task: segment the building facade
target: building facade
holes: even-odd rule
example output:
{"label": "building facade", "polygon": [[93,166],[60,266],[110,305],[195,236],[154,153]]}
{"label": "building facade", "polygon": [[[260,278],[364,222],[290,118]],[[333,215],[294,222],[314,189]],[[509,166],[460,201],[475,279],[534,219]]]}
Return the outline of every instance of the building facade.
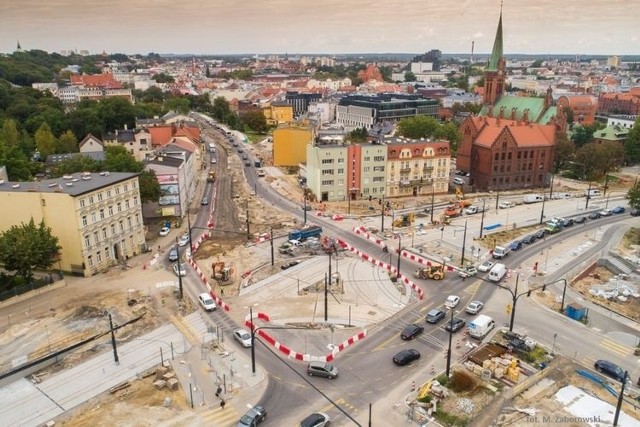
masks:
{"label": "building facade", "polygon": [[640,115],[640,87],[632,87],[629,92],[621,93],[605,93],[601,95],[598,100],[598,112],[601,114],[607,114]]}
{"label": "building facade", "polygon": [[307,168],[307,187],[316,197],[317,201],[341,201],[346,200],[347,194],[347,147],[342,144],[324,144],[320,145],[312,144],[306,146]]}
{"label": "building facade", "polygon": [[352,144],[347,146],[347,154],[348,158],[347,171],[347,195],[353,200],[360,198],[377,198],[381,197],[385,194],[387,162],[387,148],[385,144]]}
{"label": "building facade", "polygon": [[387,143],[388,156],[386,180],[387,186],[386,194],[388,197],[421,196],[431,194],[447,193],[451,166],[451,158],[450,145],[448,141],[421,141],[398,138],[392,142]]}
{"label": "building facade", "polygon": [[560,109],[568,109],[572,112],[574,124],[580,124],[586,126],[593,124],[595,121],[595,117],[598,103],[596,98],[590,95],[563,95],[558,98],[557,103],[557,107]]}
{"label": "building facade", "polygon": [[149,202],[144,205],[144,217],[183,217],[187,213],[190,203],[195,197],[196,182],[198,169],[196,155],[173,144],[169,144],[145,165],[145,169],[153,170],[160,185],[162,195],[158,202]]}
{"label": "building facade", "polygon": [[287,92],[285,96],[285,103],[292,105],[294,118],[300,117],[308,112],[309,105],[313,102],[319,101],[323,96],[319,93],[311,93],[291,92]]}
{"label": "building facade", "polygon": [[13,209],[5,209],[0,217],[0,230],[8,230],[11,226],[28,223],[32,217],[36,223],[42,221],[52,230],[52,234],[58,238],[61,248],[58,264],[54,266],[64,271],[86,276],[90,276],[105,270],[114,265],[124,262],[129,258],[147,250],[142,214],[137,174],[101,172],[66,175],[61,178],[32,182],[3,182],[0,186],[0,203],[4,206],[11,206]]}
{"label": "building facade", "polygon": [[290,125],[288,126],[281,126],[273,131],[273,166],[296,166],[307,161],[307,147],[314,139],[314,130],[310,127]]}

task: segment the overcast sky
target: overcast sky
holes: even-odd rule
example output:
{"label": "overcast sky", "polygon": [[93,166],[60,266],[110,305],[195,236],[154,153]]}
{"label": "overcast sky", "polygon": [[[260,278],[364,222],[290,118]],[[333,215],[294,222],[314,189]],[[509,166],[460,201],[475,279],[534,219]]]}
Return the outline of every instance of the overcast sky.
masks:
{"label": "overcast sky", "polygon": [[[39,49],[51,52],[72,49],[114,53],[186,53],[209,54],[254,53],[420,53],[437,48],[446,53],[466,53],[471,51],[471,41],[475,40],[475,53],[490,53],[499,16],[500,0],[211,0],[0,0],[0,52],[13,52],[18,41],[24,50]],[[617,55],[640,54],[640,0],[506,0],[503,13],[504,53],[600,54]]]}

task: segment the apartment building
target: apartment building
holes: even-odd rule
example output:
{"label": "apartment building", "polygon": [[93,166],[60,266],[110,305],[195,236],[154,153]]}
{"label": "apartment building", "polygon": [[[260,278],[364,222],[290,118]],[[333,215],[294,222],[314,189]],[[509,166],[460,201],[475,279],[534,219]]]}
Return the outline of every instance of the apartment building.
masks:
{"label": "apartment building", "polygon": [[103,172],[66,175],[61,178],[32,182],[0,182],[0,205],[12,207],[5,209],[0,217],[0,230],[6,230],[13,226],[28,222],[32,217],[36,223],[43,221],[52,230],[52,234],[57,237],[62,248],[57,267],[64,271],[85,276],[91,276],[142,252],[146,251],[146,246],[137,173],[115,173]]}
{"label": "apartment building", "polygon": [[412,140],[404,138],[398,138],[387,143],[388,156],[387,154],[386,193],[387,197],[421,196],[433,193],[438,194],[448,192],[449,179],[451,167],[451,158],[450,145],[448,141]]}
{"label": "apartment building", "polygon": [[387,146],[382,144],[374,143],[367,144],[353,144],[347,146],[347,154],[348,158],[347,171],[347,195],[353,200],[361,198],[379,198],[385,194],[387,162]]}
{"label": "apartment building", "polygon": [[316,197],[320,201],[342,201],[346,200],[347,194],[347,147],[341,143],[329,143],[320,145],[312,144],[307,145],[306,149],[307,165],[307,187]]}
{"label": "apartment building", "polygon": [[307,146],[312,143],[314,136],[314,131],[311,127],[292,125],[287,126],[281,126],[273,131],[273,166],[296,166],[307,161],[306,157],[307,153]]}

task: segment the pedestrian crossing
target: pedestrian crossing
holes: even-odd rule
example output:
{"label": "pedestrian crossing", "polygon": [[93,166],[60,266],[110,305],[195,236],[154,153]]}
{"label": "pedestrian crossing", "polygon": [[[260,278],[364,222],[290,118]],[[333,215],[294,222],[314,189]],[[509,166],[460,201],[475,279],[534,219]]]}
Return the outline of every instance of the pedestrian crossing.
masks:
{"label": "pedestrian crossing", "polygon": [[236,411],[228,404],[224,409],[217,407],[200,413],[200,417],[203,421],[203,425],[207,425],[219,427],[229,427],[236,426],[239,420],[242,415]]}
{"label": "pedestrian crossing", "polygon": [[599,344],[600,346],[605,348],[608,350],[625,357],[631,356],[634,352],[634,348],[607,338],[604,338]]}

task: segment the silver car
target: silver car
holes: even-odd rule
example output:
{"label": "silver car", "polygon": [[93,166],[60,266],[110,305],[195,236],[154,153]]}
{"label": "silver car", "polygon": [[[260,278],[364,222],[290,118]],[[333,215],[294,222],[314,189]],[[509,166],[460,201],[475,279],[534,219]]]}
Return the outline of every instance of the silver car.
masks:
{"label": "silver car", "polygon": [[252,346],[251,334],[247,331],[243,329],[237,329],[233,331],[233,335],[234,339],[240,343],[243,347],[247,348]]}

